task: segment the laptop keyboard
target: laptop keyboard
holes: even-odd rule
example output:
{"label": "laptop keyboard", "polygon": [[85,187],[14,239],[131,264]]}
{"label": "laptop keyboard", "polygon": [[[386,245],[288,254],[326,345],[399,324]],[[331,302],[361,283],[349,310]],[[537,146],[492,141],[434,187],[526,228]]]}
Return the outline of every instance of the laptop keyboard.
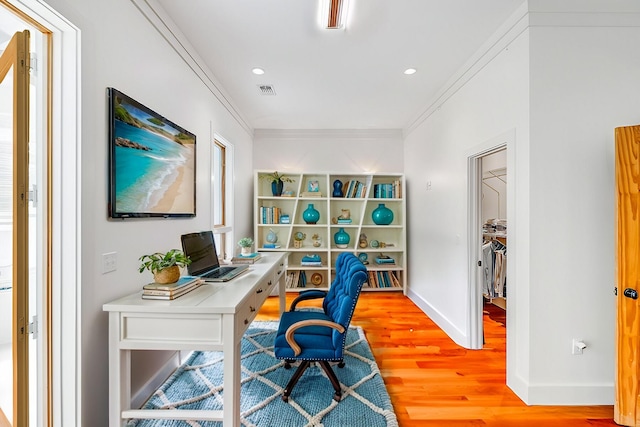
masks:
{"label": "laptop keyboard", "polygon": [[205,277],[210,278],[218,278],[225,275],[226,274],[230,271],[234,269],[234,267],[220,267],[220,268],[205,275]]}

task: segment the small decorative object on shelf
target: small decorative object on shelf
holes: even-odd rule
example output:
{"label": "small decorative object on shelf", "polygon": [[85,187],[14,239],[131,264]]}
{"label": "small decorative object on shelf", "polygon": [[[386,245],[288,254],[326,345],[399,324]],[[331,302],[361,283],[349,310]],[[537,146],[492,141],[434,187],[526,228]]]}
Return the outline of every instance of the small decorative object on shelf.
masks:
{"label": "small decorative object on shelf", "polygon": [[322,282],[323,278],[321,274],[319,273],[313,273],[310,280],[312,285],[316,286],[320,285]]}
{"label": "small decorative object on shelf", "polygon": [[373,210],[372,215],[373,222],[378,225],[387,225],[391,224],[394,218],[394,214],[392,210],[386,207],[384,203],[380,203],[377,208]]}
{"label": "small decorative object on shelf", "polygon": [[369,264],[368,259],[368,254],[364,252],[363,252],[359,254],[358,257],[361,262],[366,265]]}
{"label": "small decorative object on shelf", "polygon": [[333,182],[333,191],[332,196],[335,197],[339,197],[339,198],[343,197],[342,187],[343,185],[341,181],[337,179]]}
{"label": "small decorative object on shelf", "polygon": [[176,283],[180,277],[180,268],[189,265],[191,261],[183,252],[177,249],[172,249],[165,253],[157,252],[153,254],[141,256],[138,260],[142,262],[139,268],[141,274],[145,269],[150,271],[154,276],[154,282],[161,284]]}
{"label": "small decorative object on shelf", "polygon": [[336,247],[341,248],[347,248],[350,241],[350,237],[348,233],[344,231],[344,228],[340,228],[339,231],[334,234],[334,241],[336,245]]}
{"label": "small decorative object on shelf", "polygon": [[316,224],[320,217],[320,215],[319,211],[314,208],[314,204],[309,204],[307,208],[303,213],[303,220],[308,224]]}
{"label": "small decorative object on shelf", "polygon": [[238,242],[238,244],[241,248],[241,254],[243,255],[247,255],[251,253],[251,249],[254,242],[252,238],[248,237],[243,237],[245,238],[241,238]]}
{"label": "small decorative object on shelf", "polygon": [[366,248],[368,245],[367,237],[366,234],[362,233],[361,232],[359,239],[359,247],[362,248]]}
{"label": "small decorative object on shelf", "polygon": [[320,247],[322,244],[322,240],[320,236],[317,233],[312,235],[312,241],[313,241],[312,245],[315,247]]}
{"label": "small decorative object on shelf", "polygon": [[279,221],[280,224],[290,224],[290,217],[288,214],[284,214],[280,216]]}
{"label": "small decorative object on shelf", "polygon": [[268,243],[276,243],[278,240],[278,238],[277,234],[274,230],[270,228],[269,231],[266,236],[265,239]]}
{"label": "small decorative object on shelf", "polygon": [[306,234],[302,232],[299,231],[294,234],[294,248],[300,248],[302,247],[302,243],[306,238]]}

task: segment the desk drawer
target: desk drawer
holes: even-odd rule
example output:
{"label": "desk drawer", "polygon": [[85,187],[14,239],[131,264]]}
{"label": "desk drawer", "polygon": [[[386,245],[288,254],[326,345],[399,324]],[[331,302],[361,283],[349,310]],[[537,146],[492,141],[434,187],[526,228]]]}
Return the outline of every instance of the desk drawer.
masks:
{"label": "desk drawer", "polygon": [[222,343],[222,317],[218,315],[197,315],[148,313],[122,313],[120,344],[122,348],[133,348],[180,349],[184,348],[191,349],[205,349],[207,345],[218,345]]}
{"label": "desk drawer", "polygon": [[236,315],[236,328],[239,334],[240,338],[244,332],[255,317],[259,308],[256,304],[256,298],[254,294],[249,298],[248,298],[244,305],[240,307]]}

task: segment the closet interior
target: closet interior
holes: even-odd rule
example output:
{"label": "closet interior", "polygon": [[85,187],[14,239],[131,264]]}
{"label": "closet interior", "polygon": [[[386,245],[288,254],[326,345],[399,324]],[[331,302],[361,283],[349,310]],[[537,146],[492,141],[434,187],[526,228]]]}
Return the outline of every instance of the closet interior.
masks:
{"label": "closet interior", "polygon": [[482,158],[482,218],[483,222],[482,229],[483,236],[482,257],[483,272],[482,277],[482,290],[485,304],[491,304],[506,310],[507,286],[506,268],[507,264],[507,217],[506,212],[507,190],[506,149],[489,155]]}

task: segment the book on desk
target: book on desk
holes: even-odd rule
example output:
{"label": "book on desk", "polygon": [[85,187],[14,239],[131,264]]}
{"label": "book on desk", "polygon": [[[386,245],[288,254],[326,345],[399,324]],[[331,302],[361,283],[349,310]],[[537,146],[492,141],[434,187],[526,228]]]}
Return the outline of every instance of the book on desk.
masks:
{"label": "book on desk", "polygon": [[262,255],[258,252],[255,252],[250,254],[246,255],[239,254],[231,259],[231,264],[252,264],[261,259]]}
{"label": "book on desk", "polygon": [[143,286],[142,299],[158,299],[171,300],[179,297],[197,288],[204,282],[201,278],[193,276],[183,276],[176,282],[168,284],[162,284],[153,282]]}

